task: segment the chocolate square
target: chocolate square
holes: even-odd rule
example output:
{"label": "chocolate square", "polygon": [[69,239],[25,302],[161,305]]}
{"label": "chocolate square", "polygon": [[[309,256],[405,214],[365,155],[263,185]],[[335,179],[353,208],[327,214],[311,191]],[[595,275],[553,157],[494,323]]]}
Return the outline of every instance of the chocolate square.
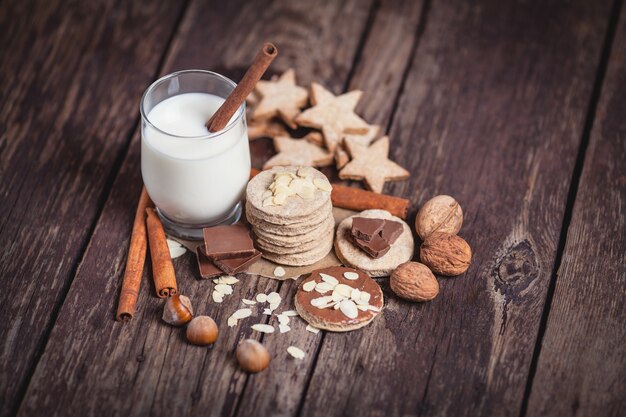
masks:
{"label": "chocolate square", "polygon": [[403,233],[404,229],[402,224],[398,222],[390,220],[385,220],[384,226],[382,230],[381,237],[391,245],[397,240],[399,236]]}
{"label": "chocolate square", "polygon": [[215,265],[223,271],[228,274],[236,274],[244,271],[250,266],[256,262],[261,256],[261,252],[257,251],[254,255],[235,258],[216,260],[214,261]]}
{"label": "chocolate square", "polygon": [[202,245],[196,249],[196,252],[198,261],[199,271],[202,278],[211,278],[219,276],[223,274],[222,270],[215,266],[205,253],[205,247]]}
{"label": "chocolate square", "polygon": [[237,258],[253,256],[256,251],[253,246],[253,243],[247,226],[240,224],[225,226],[219,226],[203,229],[206,254],[211,260],[217,260]]}
{"label": "chocolate square", "polygon": [[368,242],[376,235],[380,234],[384,226],[385,222],[383,219],[355,217],[352,221],[351,235],[356,238]]}
{"label": "chocolate square", "polygon": [[377,259],[383,256],[389,251],[391,247],[386,240],[384,240],[379,234],[373,236],[372,240],[368,242],[361,239],[354,238],[356,245],[368,254],[371,258]]}

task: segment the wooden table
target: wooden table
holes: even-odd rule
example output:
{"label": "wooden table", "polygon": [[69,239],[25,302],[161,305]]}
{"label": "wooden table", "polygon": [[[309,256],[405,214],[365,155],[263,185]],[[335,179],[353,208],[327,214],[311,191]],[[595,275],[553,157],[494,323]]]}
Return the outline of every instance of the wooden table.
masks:
{"label": "wooden table", "polygon": [[[449,416],[591,416],[626,415],[626,8],[621,0],[521,1],[410,0],[280,1],[63,1],[1,0],[0,5],[0,331],[0,416],[42,416],[184,416],[188,415]],[[163,302],[155,297],[148,267],[133,321],[122,326],[114,317],[135,206],[141,188],[138,103],[143,90],[160,75],[181,69],[206,67],[238,80],[263,40],[273,40],[282,51],[271,72],[294,68],[302,85],[318,80],[336,93],[358,88],[366,92],[358,110],[368,122],[382,124],[392,139],[391,157],[412,171],[411,180],[387,185],[385,192],[411,199],[411,219],[424,201],[441,192],[459,199],[467,216],[461,234],[473,245],[474,261],[468,272],[459,278],[440,279],[441,293],[433,302],[412,305],[393,296],[384,280],[385,312],[366,329],[346,334],[294,332],[262,338],[274,358],[269,371],[250,376],[238,370],[232,352],[241,339],[260,336],[245,325],[230,329],[224,324],[241,297],[275,290],[288,300],[297,284],[250,277],[235,285],[235,294],[221,305],[210,302],[211,282],[196,280],[195,259],[190,253],[175,261],[180,290],[194,300],[195,308],[220,322],[221,337],[212,349],[194,347],[184,342],[181,331],[159,321]],[[268,139],[251,142],[255,167],[274,152]],[[303,361],[289,360],[284,350],[295,343],[308,353]]]}

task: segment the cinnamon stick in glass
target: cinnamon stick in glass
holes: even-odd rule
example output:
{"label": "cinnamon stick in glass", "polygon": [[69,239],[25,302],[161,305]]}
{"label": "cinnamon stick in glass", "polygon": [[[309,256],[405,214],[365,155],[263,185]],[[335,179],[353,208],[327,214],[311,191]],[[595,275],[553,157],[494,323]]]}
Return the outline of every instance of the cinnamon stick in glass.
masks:
{"label": "cinnamon stick in glass", "polygon": [[144,220],[144,215],[146,208],[152,204],[144,186],[142,188],[140,198],[136,210],[127,258],[125,271],[116,316],[117,321],[128,321],[133,317],[141,281],[146,254],[147,246],[146,224]]}
{"label": "cinnamon stick in glass", "polygon": [[147,217],[146,221],[152,268],[154,283],[158,298],[164,298],[177,294],[177,286],[175,274],[164,230],[161,221],[153,208],[146,208]]}
{"label": "cinnamon stick in glass", "polygon": [[276,46],[271,43],[265,43],[259,52],[241,80],[219,108],[207,123],[206,126],[210,132],[216,132],[223,129],[228,123],[233,115],[244,102],[246,98],[252,91],[278,53]]}

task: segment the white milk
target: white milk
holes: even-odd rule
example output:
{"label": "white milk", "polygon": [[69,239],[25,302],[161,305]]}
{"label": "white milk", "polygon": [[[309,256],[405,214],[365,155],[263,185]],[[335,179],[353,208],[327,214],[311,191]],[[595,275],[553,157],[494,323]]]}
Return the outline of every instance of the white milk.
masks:
{"label": "white milk", "polygon": [[175,222],[192,225],[205,224],[218,220],[228,213],[242,198],[249,177],[251,165],[247,133],[243,117],[237,119],[238,111],[224,129],[211,138],[205,124],[224,101],[221,97],[204,93],[185,93],[165,99],[155,106],[146,117],[154,127],[146,123],[143,130],[141,163],[143,180],[149,195],[161,212]]}

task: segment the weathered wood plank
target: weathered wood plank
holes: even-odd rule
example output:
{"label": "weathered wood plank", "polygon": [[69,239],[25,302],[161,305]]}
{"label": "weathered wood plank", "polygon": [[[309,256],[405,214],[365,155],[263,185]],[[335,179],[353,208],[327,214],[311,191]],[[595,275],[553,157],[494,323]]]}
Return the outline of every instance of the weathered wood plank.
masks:
{"label": "weathered wood plank", "polygon": [[427,304],[408,304],[386,293],[388,304],[382,316],[360,332],[325,335],[302,409],[302,415],[519,415],[545,297],[554,261],[571,177],[610,11],[610,2],[578,2],[509,2],[484,1],[477,5],[462,1],[433,2],[391,129],[393,157],[412,170],[411,181],[389,185],[387,191],[410,198],[415,204],[442,192],[457,197],[467,214],[461,233],[474,248],[473,266],[463,277],[440,280],[440,297]]}
{"label": "weathered wood plank", "polygon": [[[95,413],[105,404],[112,415],[230,415],[235,413],[248,376],[237,368],[232,352],[238,341],[250,335],[249,325],[263,319],[267,316],[249,318],[238,329],[228,329],[226,319],[238,306],[239,298],[279,288],[277,281],[247,279],[235,286],[235,294],[220,305],[208,301],[213,284],[197,280],[193,257],[190,253],[175,263],[181,291],[190,295],[198,313],[211,315],[219,322],[222,335],[211,350],[187,345],[179,329],[172,329],[159,321],[163,301],[154,297],[152,285],[145,281],[138,302],[137,314],[129,324],[123,325],[113,321],[133,213],[140,185],[138,137],[135,137],[76,276],[25,398],[19,415],[29,415],[37,411],[50,415]],[[302,3],[284,0],[260,2],[192,2],[165,65],[165,72],[190,67],[210,68],[235,78],[239,77],[263,40],[272,39],[282,52],[272,68],[278,72],[293,66],[304,83],[322,77],[334,89],[341,89],[352,64],[360,35],[364,32],[369,6],[361,1]],[[338,25],[346,16],[351,18]]]}
{"label": "weathered wood plank", "polygon": [[[410,63],[412,48],[421,14],[422,2],[398,0],[384,1],[375,15],[359,61],[354,69],[349,89],[361,89],[365,92],[359,108],[367,122],[381,124],[383,128],[387,125],[407,67]],[[294,320],[293,331],[278,337],[265,339],[265,343],[271,352],[275,352],[279,356],[272,364],[271,370],[251,377],[242,396],[241,404],[238,410],[238,415],[268,415],[283,416],[296,415],[301,405],[303,395],[306,390],[316,362],[322,334],[314,334],[304,331],[305,324],[299,318]],[[286,355],[286,350],[291,344],[306,351],[306,359],[297,362]],[[292,308],[297,283],[285,282],[281,288],[281,295],[288,298]],[[389,48],[388,45],[398,45],[398,48]]]}
{"label": "weathered wood plank", "polygon": [[107,180],[118,167],[120,152],[124,151],[135,125],[137,102],[144,84],[154,76],[164,47],[174,29],[182,3],[177,1],[155,2],[142,1],[122,5],[114,1],[67,2],[57,1],[3,1],[0,7],[0,182],[0,275],[3,287],[0,301],[0,416],[8,415],[18,404],[52,325],[109,187]]}
{"label": "weathered wood plank", "polygon": [[626,104],[626,9],[623,10],[610,57],[608,68],[586,155],[564,253],[557,277],[556,286],[530,397],[527,416],[624,416],[626,411],[626,307],[623,298],[626,293],[626,120],[623,115]]}

